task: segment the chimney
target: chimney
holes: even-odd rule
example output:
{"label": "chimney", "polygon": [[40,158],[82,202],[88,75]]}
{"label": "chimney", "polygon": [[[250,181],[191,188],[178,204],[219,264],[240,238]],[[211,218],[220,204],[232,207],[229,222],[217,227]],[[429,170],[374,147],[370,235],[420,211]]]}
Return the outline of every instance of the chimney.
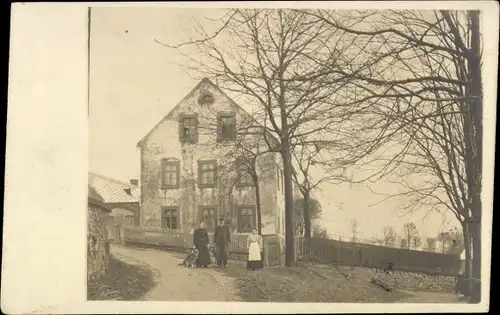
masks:
{"label": "chimney", "polygon": [[130,184],[134,186],[138,186],[138,180],[136,179],[130,179]]}

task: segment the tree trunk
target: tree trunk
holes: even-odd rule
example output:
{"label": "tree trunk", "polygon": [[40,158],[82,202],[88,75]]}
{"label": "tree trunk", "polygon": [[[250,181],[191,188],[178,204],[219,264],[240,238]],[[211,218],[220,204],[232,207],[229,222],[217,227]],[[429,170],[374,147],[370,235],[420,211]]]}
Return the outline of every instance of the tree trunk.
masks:
{"label": "tree trunk", "polygon": [[471,136],[475,150],[473,150],[472,160],[470,173],[472,185],[469,189],[472,202],[471,207],[472,217],[470,229],[472,230],[472,275],[474,284],[471,299],[473,303],[479,303],[481,299],[481,240],[482,206],[481,196],[482,186],[482,142],[483,138],[482,113],[483,98],[482,91],[481,64],[481,51],[479,23],[479,11],[469,11],[471,26],[471,47],[468,62],[471,78],[469,86],[469,111],[474,129],[474,137]]}
{"label": "tree trunk", "polygon": [[476,219],[471,225],[472,235],[472,283],[473,281],[471,296],[471,302],[475,303],[479,303],[481,300],[481,224],[480,220]]}
{"label": "tree trunk", "polygon": [[464,238],[465,260],[464,276],[466,283],[467,288],[465,294],[466,296],[470,297],[473,287],[472,288],[473,283],[470,280],[472,274],[471,255],[471,237],[470,235],[468,219],[467,219],[462,223]]}
{"label": "tree trunk", "polygon": [[311,227],[310,208],[310,197],[309,193],[305,193],[303,197],[303,206],[304,226],[304,230],[305,228],[304,234],[305,232],[304,237],[307,239],[311,238]]}
{"label": "tree trunk", "polygon": [[259,235],[262,235],[262,216],[261,211],[260,194],[260,190],[258,178],[255,178],[254,176],[255,194],[256,202],[257,222],[257,230]]}
{"label": "tree trunk", "polygon": [[295,259],[296,261],[295,252],[295,231],[293,199],[292,173],[291,156],[289,149],[288,139],[282,139],[282,151],[281,153],[283,161],[284,175],[285,203],[285,264],[287,267],[291,267],[295,266]]}
{"label": "tree trunk", "polygon": [[309,210],[310,202],[310,196],[308,192],[304,194],[303,195],[303,207],[304,229],[305,229],[304,238],[305,243],[304,250],[304,257],[306,261],[309,261],[310,255],[310,246],[311,230],[310,209]]}

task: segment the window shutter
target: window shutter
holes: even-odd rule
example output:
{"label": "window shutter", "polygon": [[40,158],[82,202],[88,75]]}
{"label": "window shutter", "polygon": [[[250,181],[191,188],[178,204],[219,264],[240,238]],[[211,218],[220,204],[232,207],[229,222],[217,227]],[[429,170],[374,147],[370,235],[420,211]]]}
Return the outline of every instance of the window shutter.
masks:
{"label": "window shutter", "polygon": [[218,164],[216,161],[214,164],[214,186],[217,187],[218,185],[218,174],[217,176],[218,170]]}
{"label": "window shutter", "polygon": [[185,140],[184,138],[184,134],[183,130],[184,124],[183,119],[184,121],[184,117],[183,115],[179,115],[179,139],[180,141],[184,141]]}
{"label": "window shutter", "polygon": [[177,177],[176,183],[176,187],[179,188],[180,188],[180,162],[178,161],[176,165],[176,179]]}
{"label": "window shutter", "polygon": [[198,117],[197,113],[194,117],[194,130],[193,141],[195,144],[198,143],[199,134],[198,133],[198,127],[199,121],[198,122]]}
{"label": "window shutter", "polygon": [[217,141],[220,141],[222,138],[222,124],[221,115],[217,115]]}
{"label": "window shutter", "polygon": [[165,170],[165,161],[167,160],[162,159],[160,164],[160,168],[161,182],[160,184],[162,188],[165,187]]}
{"label": "window shutter", "polygon": [[236,139],[236,115],[233,115],[232,120],[231,127],[230,125],[231,135],[232,139]]}

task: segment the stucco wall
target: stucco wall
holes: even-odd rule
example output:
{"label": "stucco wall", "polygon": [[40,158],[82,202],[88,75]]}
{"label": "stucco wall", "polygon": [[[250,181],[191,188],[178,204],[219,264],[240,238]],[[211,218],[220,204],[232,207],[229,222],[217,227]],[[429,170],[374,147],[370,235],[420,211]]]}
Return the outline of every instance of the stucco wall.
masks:
{"label": "stucco wall", "polygon": [[[227,165],[229,161],[224,161],[219,157],[224,157],[228,149],[217,144],[216,139],[216,133],[213,126],[217,112],[226,111],[235,112],[237,124],[244,119],[245,113],[233,104],[231,100],[209,84],[202,84],[199,89],[192,92],[157,126],[150,133],[140,145],[141,153],[141,226],[161,227],[161,208],[165,206],[178,206],[180,213],[180,227],[184,232],[192,231],[199,222],[199,206],[216,206],[220,215],[232,217],[232,228],[236,229],[236,216],[237,206],[246,205],[256,206],[255,187],[235,187],[230,193],[227,187],[231,187],[229,178],[220,178],[220,186],[213,188],[198,188],[198,160],[218,160],[219,165]],[[257,171],[261,180],[260,186],[263,234],[272,234],[277,233],[277,215],[276,172],[274,166],[274,155],[269,154],[261,157],[257,160]],[[197,113],[199,125],[198,130],[198,144],[183,143],[179,142],[179,133],[178,116],[182,113]],[[161,162],[163,158],[177,159],[180,163],[180,189],[161,189]],[[198,105],[198,96],[208,90],[214,95],[215,102],[211,105]],[[265,142],[256,140],[254,144],[261,147],[267,146]]]}
{"label": "stucco wall", "polygon": [[106,217],[108,212],[102,209],[88,205],[88,218],[87,249],[88,247],[87,256],[87,278],[89,283],[95,281],[105,274],[107,270],[109,261],[109,249],[107,241]]}

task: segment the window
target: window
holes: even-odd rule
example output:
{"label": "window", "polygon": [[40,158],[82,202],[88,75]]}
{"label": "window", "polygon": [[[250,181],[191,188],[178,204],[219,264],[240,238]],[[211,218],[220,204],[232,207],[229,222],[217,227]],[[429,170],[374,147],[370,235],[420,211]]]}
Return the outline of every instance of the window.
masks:
{"label": "window", "polygon": [[229,113],[220,113],[218,116],[218,140],[234,140],[236,137],[236,119],[235,114]]}
{"label": "window", "polygon": [[166,207],[168,208],[163,208],[162,213],[162,228],[171,229],[175,230],[179,229],[179,223],[178,208],[172,207]]}
{"label": "window", "polygon": [[201,216],[201,220],[205,225],[206,229],[209,231],[214,231],[216,226],[217,226],[217,212],[215,207],[203,206],[201,207],[200,208]]}
{"label": "window", "polygon": [[180,141],[184,142],[195,143],[198,141],[198,120],[196,114],[179,114],[179,135]]}
{"label": "window", "polygon": [[216,161],[199,161],[198,164],[198,183],[199,187],[215,187],[216,185],[216,165],[217,167]]}
{"label": "window", "polygon": [[162,170],[162,178],[161,187],[164,189],[174,189],[180,187],[180,162],[177,160],[170,160],[164,159],[161,166]]}
{"label": "window", "polygon": [[252,229],[256,227],[255,220],[255,207],[251,206],[240,206],[238,210],[238,232],[244,233],[251,232]]}
{"label": "window", "polygon": [[252,161],[250,161],[244,158],[240,158],[236,160],[237,175],[236,186],[244,187],[247,186],[253,186],[254,184],[251,174],[253,169],[254,169],[252,165],[251,166]]}

